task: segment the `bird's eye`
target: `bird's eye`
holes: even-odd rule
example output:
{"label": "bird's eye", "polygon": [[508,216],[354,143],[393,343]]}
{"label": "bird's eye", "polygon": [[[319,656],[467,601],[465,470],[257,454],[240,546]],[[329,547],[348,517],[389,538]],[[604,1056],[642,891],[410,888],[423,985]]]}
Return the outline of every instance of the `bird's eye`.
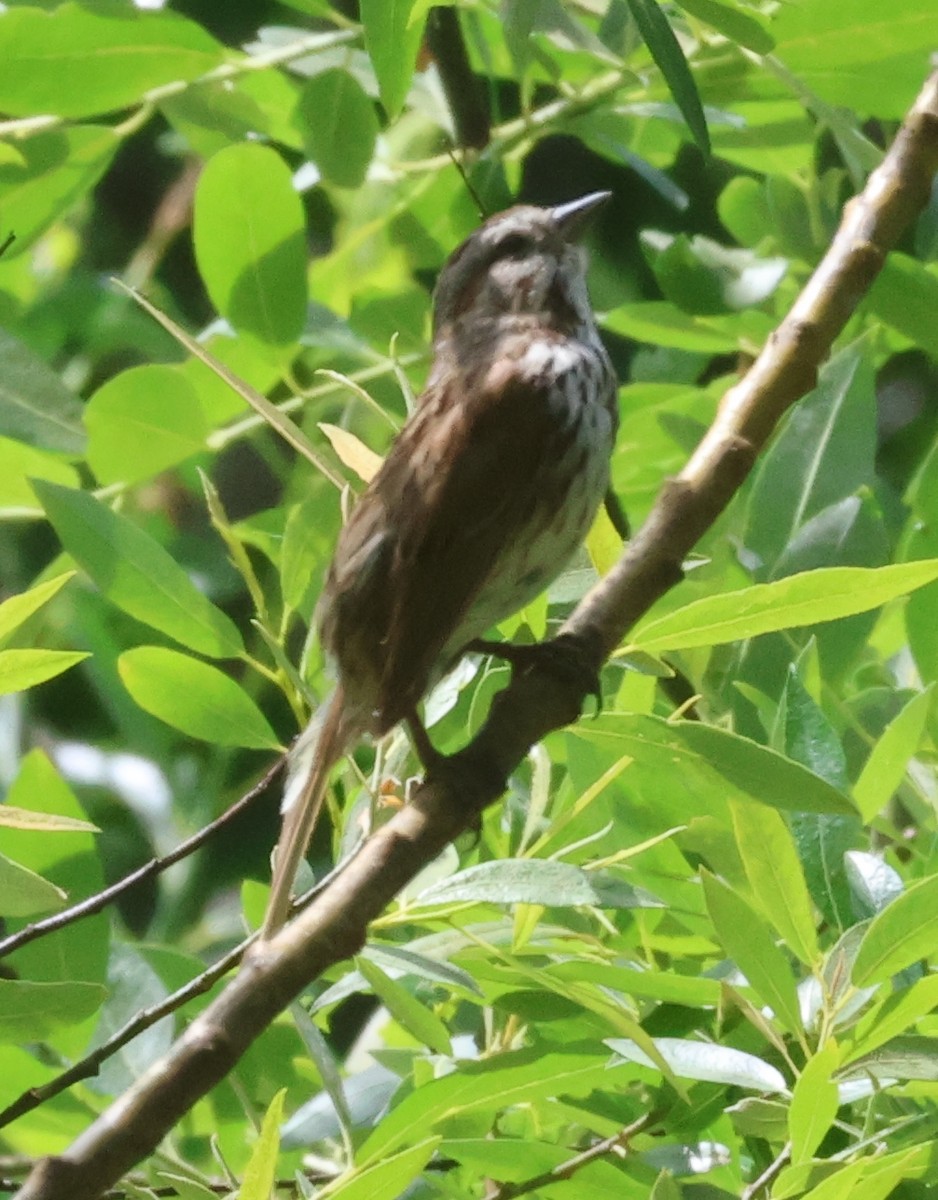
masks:
{"label": "bird's eye", "polygon": [[522,234],[512,234],[505,238],[498,246],[498,258],[522,258],[530,251],[532,243],[528,237]]}

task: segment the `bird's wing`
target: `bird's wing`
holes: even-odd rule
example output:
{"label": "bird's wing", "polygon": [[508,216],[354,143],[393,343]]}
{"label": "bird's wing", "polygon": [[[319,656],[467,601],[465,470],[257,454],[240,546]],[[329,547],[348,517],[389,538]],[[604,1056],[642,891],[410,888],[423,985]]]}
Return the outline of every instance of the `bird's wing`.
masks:
{"label": "bird's wing", "polygon": [[[530,538],[541,520],[550,521],[564,501],[551,477],[568,448],[571,435],[554,396],[553,412],[548,389],[521,375],[514,364],[503,361],[462,400],[440,388],[425,397],[418,412],[394,447],[375,483],[376,498],[394,515],[395,544],[389,548],[387,585],[390,604],[381,679],[381,707],[388,724],[400,719],[419,701],[428,683],[444,649],[450,654],[460,648],[452,643],[482,592],[497,587],[498,561],[521,539]],[[484,631],[478,629],[465,633],[466,640]]]}

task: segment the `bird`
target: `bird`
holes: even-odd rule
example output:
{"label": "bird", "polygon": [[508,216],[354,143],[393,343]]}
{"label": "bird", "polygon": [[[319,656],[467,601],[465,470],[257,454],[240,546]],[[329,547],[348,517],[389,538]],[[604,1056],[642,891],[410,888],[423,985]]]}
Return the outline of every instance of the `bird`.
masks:
{"label": "bird", "polygon": [[322,646],[336,673],[336,685],[292,748],[283,800],[283,828],[274,854],[272,884],[261,935],[270,939],[288,918],[296,869],[305,854],[333,766],[361,736],[381,736],[405,720],[426,768],[438,758],[416,712],[421,699],[469,648],[483,646],[481,635],[532,600],[561,572],[583,542],[606,492],[618,420],[616,376],[599,334],[587,290],[582,232],[611,193],[596,192],[550,207],[520,204],[489,218],[452,253],[439,274],[433,298],[433,359],[424,391],[338,537],[315,617]]}

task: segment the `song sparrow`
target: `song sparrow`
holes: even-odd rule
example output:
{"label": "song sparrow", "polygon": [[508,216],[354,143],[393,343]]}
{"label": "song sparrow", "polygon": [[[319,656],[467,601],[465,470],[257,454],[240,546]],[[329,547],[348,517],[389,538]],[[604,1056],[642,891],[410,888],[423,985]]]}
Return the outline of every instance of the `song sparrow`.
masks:
{"label": "song sparrow", "polygon": [[434,361],[425,391],[340,535],[317,614],[321,642],[337,668],[338,684],[296,746],[284,801],[285,822],[277,852],[264,933],[273,934],[287,916],[295,870],[304,855],[331,769],[353,739],[366,732],[381,736],[402,719],[410,720],[419,750],[433,754],[415,714],[418,702],[475,638],[538,595],[562,569],[584,539],[606,489],[617,420],[615,376],[598,335],[586,289],[585,256],[576,241],[586,220],[610,195],[602,191],[552,208],[518,206],[491,218],[453,253],[441,273],[434,297]]}

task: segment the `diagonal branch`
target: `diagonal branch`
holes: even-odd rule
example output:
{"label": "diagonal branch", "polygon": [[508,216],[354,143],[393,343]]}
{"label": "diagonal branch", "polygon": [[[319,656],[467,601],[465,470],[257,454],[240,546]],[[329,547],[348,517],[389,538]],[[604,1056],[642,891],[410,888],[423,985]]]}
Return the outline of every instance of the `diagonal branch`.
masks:
{"label": "diagonal branch", "polygon": [[[371,838],[333,882],[271,941],[257,945],[223,993],[196,1019],[163,1060],[157,1063],[62,1154],[41,1160],[19,1194],[21,1200],[94,1200],[126,1171],[147,1155],[196,1101],[225,1076],[256,1037],[297,994],[329,966],[359,950],[369,924],[404,885],[501,794],[507,778],[533,743],[576,718],[584,697],[581,690],[544,670],[521,672],[497,698],[479,735],[421,787],[411,804]],[[905,228],[925,203],[938,162],[938,69],[924,87],[881,166],[872,174],[863,193],[848,205],[833,245],[744,380],[727,392],[715,422],[680,475],[666,485],[646,523],[616,567],[582,602],[565,626],[601,662],[652,603],[681,579],[681,562],[730,501],[784,412],[813,386],[819,366]]]}

